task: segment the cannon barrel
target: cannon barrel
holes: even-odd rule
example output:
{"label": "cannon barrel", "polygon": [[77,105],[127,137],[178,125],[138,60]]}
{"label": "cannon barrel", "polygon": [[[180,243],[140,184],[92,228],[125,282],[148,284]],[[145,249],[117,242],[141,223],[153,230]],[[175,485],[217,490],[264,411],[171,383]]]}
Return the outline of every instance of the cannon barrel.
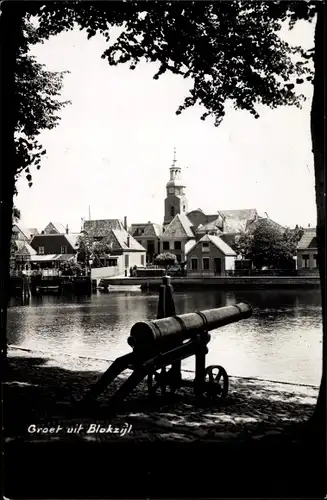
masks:
{"label": "cannon barrel", "polygon": [[158,344],[173,341],[177,343],[192,338],[197,334],[203,331],[210,331],[222,326],[250,317],[252,314],[252,307],[248,304],[243,302],[237,304],[208,310],[150,321],[135,323],[131,329],[130,336],[127,342],[134,349],[145,349],[153,347]]}

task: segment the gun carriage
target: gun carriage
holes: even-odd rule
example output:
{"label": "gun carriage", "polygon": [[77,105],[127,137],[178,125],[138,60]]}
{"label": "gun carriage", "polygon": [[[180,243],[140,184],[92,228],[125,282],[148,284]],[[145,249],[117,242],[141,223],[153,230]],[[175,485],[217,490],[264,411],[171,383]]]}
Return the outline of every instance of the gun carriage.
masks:
{"label": "gun carriage", "polygon": [[209,332],[224,326],[252,316],[252,307],[246,303],[240,303],[224,307],[180,315],[176,315],[172,293],[172,288],[169,282],[169,278],[165,277],[159,296],[158,319],[151,321],[144,321],[138,322],[132,326],[127,342],[133,351],[116,359],[102,376],[90,389],[82,401],[84,404],[95,399],[123,372],[128,369],[132,370],[132,374],[127,378],[109,400],[109,407],[112,413],[116,412],[118,406],[139,383],[147,377],[148,392],[153,395],[160,391],[163,395],[169,390],[172,394],[186,382],[182,380],[181,361],[195,355],[195,376],[192,383],[195,395],[199,398],[225,398],[228,392],[228,376],[226,370],[220,365],[211,365],[206,367],[206,356],[211,337]]}

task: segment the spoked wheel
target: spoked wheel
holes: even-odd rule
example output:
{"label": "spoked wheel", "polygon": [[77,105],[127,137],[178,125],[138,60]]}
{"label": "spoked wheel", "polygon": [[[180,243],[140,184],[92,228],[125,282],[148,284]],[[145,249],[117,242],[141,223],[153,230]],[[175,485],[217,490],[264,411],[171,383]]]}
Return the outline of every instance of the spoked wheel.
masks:
{"label": "spoked wheel", "polygon": [[224,399],[228,392],[229,383],[228,376],[226,370],[222,366],[218,365],[211,365],[206,368],[205,373],[205,377],[203,391],[203,395],[210,399]]}
{"label": "spoked wheel", "polygon": [[168,387],[170,393],[173,394],[179,386],[178,381],[176,381],[172,374],[171,367],[168,371],[166,366],[148,375],[147,382],[148,387],[148,391],[150,395],[155,395],[160,391],[162,395],[166,394]]}

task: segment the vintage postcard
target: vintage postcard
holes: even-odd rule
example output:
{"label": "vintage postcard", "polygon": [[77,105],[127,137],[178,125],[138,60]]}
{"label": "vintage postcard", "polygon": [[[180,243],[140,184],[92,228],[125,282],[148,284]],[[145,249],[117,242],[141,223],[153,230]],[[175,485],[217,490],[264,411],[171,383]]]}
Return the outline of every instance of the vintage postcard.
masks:
{"label": "vintage postcard", "polygon": [[298,498],[324,496],[325,370],[323,366],[323,331],[325,258],[323,56],[325,3],[321,2],[192,1],[2,2],[2,168],[9,176],[2,181],[1,246],[3,357],[6,368],[2,386],[4,462],[3,493],[6,498]]}

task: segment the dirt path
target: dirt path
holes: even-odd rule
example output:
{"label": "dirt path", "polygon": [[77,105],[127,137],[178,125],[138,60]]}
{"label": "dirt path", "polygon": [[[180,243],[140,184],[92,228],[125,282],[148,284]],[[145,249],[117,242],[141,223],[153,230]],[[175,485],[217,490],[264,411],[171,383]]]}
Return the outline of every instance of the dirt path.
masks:
{"label": "dirt path", "polygon": [[[106,432],[102,429],[108,427],[107,406],[109,397],[118,386],[116,384],[99,398],[98,404],[90,411],[80,414],[74,408],[74,403],[80,400],[88,387],[107,369],[108,363],[100,360],[73,358],[69,356],[51,357],[41,353],[29,352],[17,349],[10,349],[8,381],[5,385],[5,395],[8,413],[19,405],[20,410],[15,419],[7,419],[6,435],[9,440],[18,437],[31,441],[72,439],[72,434],[67,436],[67,429],[75,425],[84,426],[73,436],[75,440],[99,441],[108,440],[166,440],[187,441],[202,440],[209,441],[241,439],[259,439],[266,435],[274,437],[283,432],[292,424],[306,421],[311,415],[317,398],[318,388],[251,379],[231,378],[228,397],[223,403],[198,404],[190,387],[184,387],[173,397],[168,399],[160,397],[150,400],[147,394],[146,384],[142,383],[127,400],[114,422],[124,429],[119,434],[112,430]],[[31,424],[48,427],[60,424],[62,429],[54,434],[48,434],[29,432],[27,427]],[[91,424],[99,425],[97,432],[92,432]],[[184,373],[184,378],[190,380],[193,374]],[[121,376],[119,384],[125,378]]]}

